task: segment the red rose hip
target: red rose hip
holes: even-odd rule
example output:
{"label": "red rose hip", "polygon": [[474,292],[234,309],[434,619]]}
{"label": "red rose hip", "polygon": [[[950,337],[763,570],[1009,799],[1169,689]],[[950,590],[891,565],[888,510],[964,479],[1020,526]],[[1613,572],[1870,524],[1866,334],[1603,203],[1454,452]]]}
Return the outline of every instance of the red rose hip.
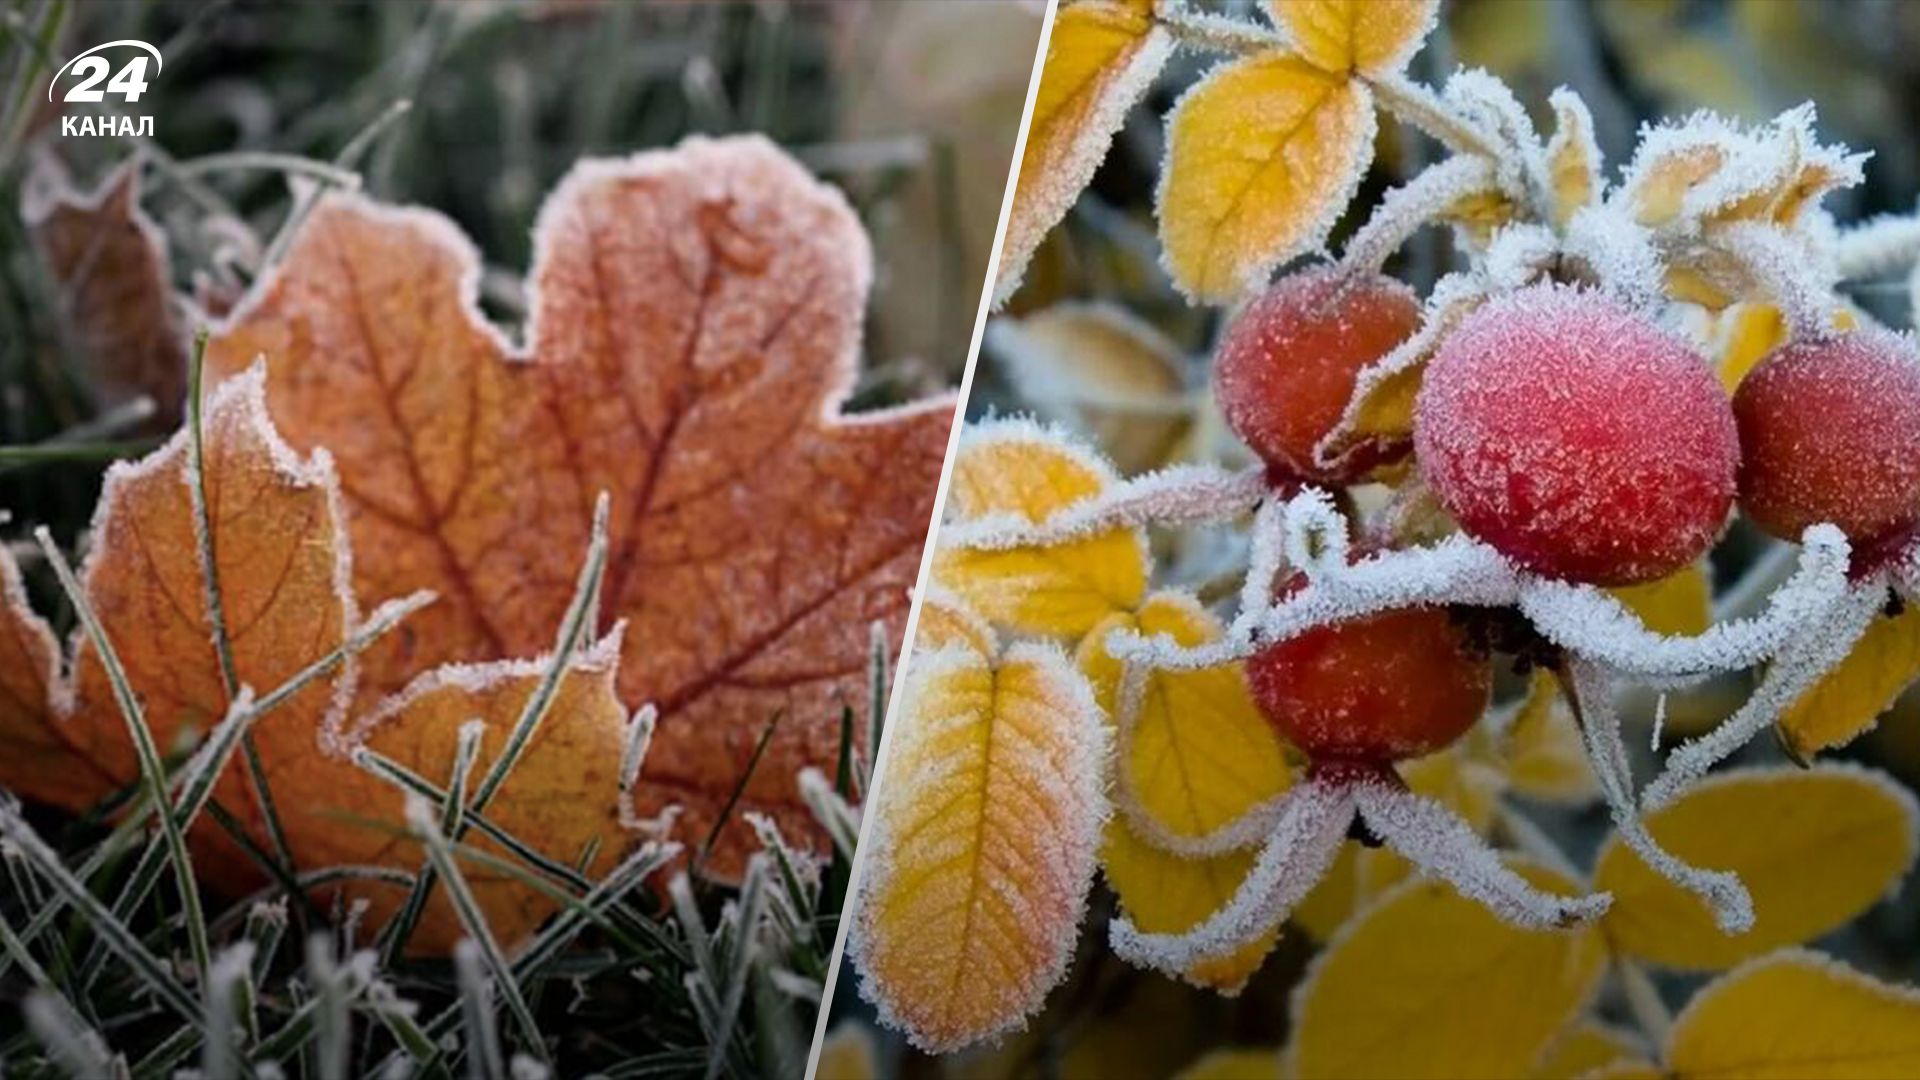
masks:
{"label": "red rose hip", "polygon": [[1462,321],[1430,361],[1416,405],[1415,444],[1422,475],[1461,528],[1536,574],[1608,586],[1647,582],[1672,573],[1707,552],[1725,523],[1735,492],[1740,445],[1730,404],[1716,377],[1688,344],[1598,292],[1542,284],[1491,300]]}
{"label": "red rose hip", "polygon": [[1278,477],[1328,484],[1350,483],[1375,467],[1405,456],[1405,443],[1369,443],[1356,448],[1331,468],[1315,463],[1313,448],[1337,425],[1351,397],[1359,371],[1386,355],[1419,327],[1422,312],[1417,297],[1405,284],[1381,275],[1347,276],[1327,267],[1298,272],[1276,282],[1238,316],[1223,337],[1214,364],[1215,395],[1229,425]]}
{"label": "red rose hip", "polygon": [[1920,354],[1909,340],[1875,327],[1833,337],[1790,343],[1758,366],[1740,385],[1733,402],[1743,454],[1739,475],[1739,501],[1743,512],[1761,528],[1782,539],[1797,540],[1808,526],[1825,521],[1837,526],[1860,547],[1911,530],[1920,516]]}
{"label": "red rose hip", "polygon": [[1424,755],[1444,748],[1469,729],[1488,704],[1491,682],[1490,663],[1443,608],[1411,608],[1306,632],[1262,648],[1247,661],[1246,669],[1253,700],[1276,731],[1318,766],[1331,761],[1383,764]]}

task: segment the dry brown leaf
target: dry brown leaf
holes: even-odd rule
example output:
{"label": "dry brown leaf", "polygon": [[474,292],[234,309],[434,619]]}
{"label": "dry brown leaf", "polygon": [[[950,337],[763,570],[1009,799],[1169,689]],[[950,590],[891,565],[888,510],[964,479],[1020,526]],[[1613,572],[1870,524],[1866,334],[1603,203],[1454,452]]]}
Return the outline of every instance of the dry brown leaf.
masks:
{"label": "dry brown leaf", "polygon": [[121,164],[91,193],[76,192],[63,168],[51,156],[39,159],[26,185],[21,214],[60,300],[63,334],[73,350],[84,359],[105,405],[115,405],[143,394],[153,399],[156,431],[178,424],[184,400],[187,356],[185,331],[176,313],[164,237],[139,207],[141,161],[136,157]]}
{"label": "dry brown leaf", "polygon": [[[534,841],[546,856],[577,867],[590,842],[599,841],[593,862],[583,869],[595,881],[613,869],[628,846],[620,818],[619,768],[624,748],[627,719],[615,692],[621,633],[617,630],[578,657],[560,682],[547,716],[491,804],[487,818],[513,836]],[[402,762],[443,786],[455,756],[460,727],[476,718],[486,725],[472,774],[474,786],[487,773],[550,661],[545,659],[447,666],[426,674],[359,724],[351,742]],[[507,942],[525,940],[555,908],[551,900],[494,868],[472,864],[463,870],[496,935]],[[314,864],[419,866],[425,854],[413,838],[350,827],[327,829],[318,839],[329,847],[308,854]],[[446,954],[465,933],[443,889],[434,890],[410,943],[416,951]],[[354,813],[393,823],[405,821],[405,799],[396,788],[376,782]],[[384,923],[404,897],[400,889],[370,885],[359,891],[370,900],[374,924]],[[465,842],[505,859],[509,853],[489,838],[470,832]]]}
{"label": "dry brown leaf", "polygon": [[10,550],[0,545],[0,784],[29,799],[75,810],[88,806],[113,788],[113,782],[84,756],[52,721],[53,689],[59,685],[58,647],[47,625],[31,611],[22,585],[20,571]]}
{"label": "dry brown leaf", "polygon": [[[267,418],[263,371],[256,368],[216,391],[205,416],[207,525],[237,685],[268,694],[338,649],[359,626],[335,472],[323,451],[303,460],[280,440]],[[351,728],[345,720],[355,676],[351,661],[292,695],[252,727],[292,860],[302,870],[347,864],[415,870],[424,859],[417,843],[401,835],[405,820],[399,792],[352,763],[353,750],[365,744],[440,785],[449,779],[459,725],[476,717],[487,724],[478,768],[485,770],[547,662],[538,660],[438,668]],[[83,586],[161,750],[184,749],[227,712],[230,703],[214,638],[192,502],[188,438],[184,432],[148,458],[110,470],[96,520]],[[12,561],[5,561],[7,634],[0,634],[0,734],[14,751],[0,761],[0,785],[76,810],[136,781],[139,767],[100,654],[83,639],[76,647],[71,686],[56,681],[52,637],[25,605]],[[603,872],[631,845],[621,832],[618,770],[628,722],[612,693],[618,632],[572,662],[545,721],[489,808],[489,818],[554,860],[575,864],[589,838],[601,840],[594,872]],[[495,933],[509,943],[521,941],[554,907],[547,897],[479,866],[469,871]],[[227,893],[261,884],[262,874],[231,839],[204,815],[192,831],[200,873]],[[263,851],[273,846],[246,770],[235,762],[216,783],[215,796]],[[412,941],[417,949],[444,951],[461,935],[460,924],[437,890]],[[383,921],[401,896],[356,885]]]}
{"label": "dry brown leaf", "polygon": [[546,645],[568,601],[597,493],[610,492],[613,509],[601,631],[627,620],[618,692],[626,704],[658,703],[659,726],[636,799],[643,815],[682,804],[677,836],[699,843],[713,827],[769,722],[781,723],[707,869],[721,879],[737,876],[755,842],[742,813],[770,813],[784,832],[825,851],[826,837],[802,803],[794,776],[805,764],[828,768],[837,756],[842,706],[864,711],[868,625],[879,619],[897,639],[922,547],[955,402],[945,397],[880,414],[844,417],[870,273],[867,238],[843,199],[762,139],[691,140],[677,150],[578,166],[547,201],[537,229],[529,348],[513,346],[476,310],[477,254],[440,216],[334,193],[318,205],[277,272],[215,335],[208,370],[230,375],[265,354],[273,420],[297,447],[328,447],[338,464],[355,553],[353,591],[364,600],[432,588],[442,601],[367,654],[359,700],[369,704],[438,663],[530,655]]}

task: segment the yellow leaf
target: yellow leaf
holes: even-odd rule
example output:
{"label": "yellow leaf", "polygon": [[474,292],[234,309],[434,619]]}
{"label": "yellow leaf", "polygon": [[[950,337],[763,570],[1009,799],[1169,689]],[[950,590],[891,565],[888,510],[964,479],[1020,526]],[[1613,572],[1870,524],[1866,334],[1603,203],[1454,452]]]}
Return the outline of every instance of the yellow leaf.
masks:
{"label": "yellow leaf", "polygon": [[1642,1060],[1647,1050],[1635,1034],[1588,1019],[1568,1031],[1555,1045],[1544,1062],[1532,1075],[1541,1080],[1572,1080],[1602,1069]]}
{"label": "yellow leaf", "polygon": [[1273,52],[1219,65],[1182,97],[1168,119],[1168,153],[1156,204],[1165,262],[1179,288],[1196,302],[1223,302],[1262,282],[1273,267],[1320,242],[1350,198],[1369,159],[1375,127],[1371,93],[1364,83],[1328,74],[1289,54]]}
{"label": "yellow leaf", "polygon": [[1442,217],[1464,229],[1470,241],[1477,247],[1483,249],[1490,244],[1495,233],[1501,228],[1515,220],[1520,214],[1520,207],[1504,194],[1495,189],[1470,193],[1457,200],[1447,208]]}
{"label": "yellow leaf", "polygon": [[1287,31],[1292,45],[1305,60],[1330,73],[1376,75],[1397,71],[1417,50],[1434,25],[1439,7],[1438,0],[1267,0],[1276,22]]}
{"label": "yellow leaf", "polygon": [[[1110,613],[1136,608],[1144,594],[1148,569],[1145,537],[1137,530],[1116,528],[1079,540],[1047,547],[1022,547],[1004,551],[940,549],[936,556],[934,573],[937,580],[985,617],[1024,632],[1077,638]],[[961,520],[1006,513],[1031,522],[1041,522],[1063,508],[1098,494],[1116,479],[1107,463],[1060,434],[1020,421],[999,421],[970,426],[953,461],[949,503],[953,516]]]}
{"label": "yellow leaf", "polygon": [[1484,300],[1484,295],[1458,277],[1443,278],[1429,298],[1425,324],[1418,333],[1423,343],[1404,354],[1396,350],[1358,374],[1352,396],[1340,421],[1324,440],[1320,450],[1335,456],[1364,441],[1400,439],[1411,437],[1415,402],[1423,381],[1425,365],[1446,335]]}
{"label": "yellow leaf", "polygon": [[1660,845],[1685,863],[1737,873],[1752,895],[1757,919],[1752,930],[1736,937],[1720,933],[1701,900],[1653,872],[1614,836],[1603,846],[1596,865],[1594,886],[1615,896],[1603,926],[1617,949],[1654,963],[1680,969],[1716,971],[1773,948],[1804,942],[1848,922],[1881,899],[1913,862],[1917,811],[1912,796],[1882,775],[1851,766],[1828,764],[1804,771],[1788,768],[1735,770],[1711,776],[1674,802],[1646,816],[1646,826]]}
{"label": "yellow leaf", "polygon": [[1823,749],[1844,745],[1871,727],[1904,689],[1920,677],[1920,606],[1910,605],[1897,616],[1877,616],[1846,658],[1797,700],[1778,722],[1778,731],[1790,753],[1803,760]]}
{"label": "yellow leaf", "polygon": [[1064,215],[1095,172],[1128,111],[1148,87],[1172,50],[1171,38],[1153,22],[1149,0],[1128,2],[1092,1],[1063,7],[1055,17],[1032,110],[1004,244],[1003,264],[995,290],[996,301],[1005,299],[1018,285],[1035,248]]}
{"label": "yellow leaf", "polygon": [[913,644],[916,650],[934,651],[949,645],[960,645],[991,659],[998,651],[997,636],[989,624],[949,590],[937,584],[930,584],[922,604]]}
{"label": "yellow leaf", "polygon": [[876,1080],[878,1074],[877,1059],[872,1032],[865,1025],[852,1021],[843,1021],[827,1034],[822,1043],[816,1063],[815,1076],[820,1080]]}
{"label": "yellow leaf", "polygon": [[1004,1032],[1035,1011],[1063,973],[1072,955],[1106,812],[1101,780],[1108,739],[1086,680],[1051,646],[1023,643],[1012,645],[997,666],[965,647],[917,655],[905,674],[909,682],[874,799],[865,843],[874,850],[862,888],[852,949],[867,979],[863,988],[887,1022],[901,1027],[916,1046],[931,1052],[947,1052]]}
{"label": "yellow leaf", "polygon": [[[1516,929],[1443,883],[1415,879],[1397,888],[1351,921],[1317,959],[1294,996],[1294,1038],[1288,1052],[1287,1074],[1303,1080],[1326,1077],[1524,1076],[1590,998],[1603,972],[1607,950],[1598,931],[1591,927],[1545,932]],[[1517,859],[1514,867],[1538,886],[1562,892],[1574,892],[1575,883]]]}
{"label": "yellow leaf", "polygon": [[1736,390],[1743,379],[1769,354],[1786,340],[1789,332],[1784,316],[1776,306],[1764,303],[1742,303],[1729,308],[1723,316],[1717,368],[1722,383],[1730,395]]}
{"label": "yellow leaf", "polygon": [[[1236,665],[1191,672],[1155,672],[1147,676],[1122,766],[1141,810],[1174,836],[1203,836],[1287,788],[1290,778],[1278,739],[1252,703],[1241,667]],[[1151,933],[1181,932],[1198,924],[1229,901],[1253,861],[1252,851],[1205,859],[1187,859],[1158,849],[1130,825],[1125,814],[1117,814],[1108,826],[1101,857],[1105,874],[1135,924]],[[1187,647],[1216,639],[1223,633],[1218,621],[1188,595],[1160,592],[1148,598],[1136,616],[1115,615],[1101,624],[1082,641],[1077,660],[1107,715],[1114,716],[1122,668],[1104,649],[1109,632],[1134,627],[1147,635],[1166,634]],[[1258,967],[1275,940],[1271,934],[1228,957],[1200,964],[1186,974],[1193,983],[1235,993]]]}
{"label": "yellow leaf", "polygon": [[1236,1048],[1215,1050],[1192,1063],[1175,1075],[1174,1080],[1280,1080],[1280,1050],[1276,1048]]}
{"label": "yellow leaf", "polygon": [[1637,177],[1630,199],[1637,223],[1650,227],[1658,227],[1679,218],[1686,197],[1694,188],[1716,174],[1726,163],[1726,152],[1716,146],[1701,143],[1675,148],[1656,161],[1650,162]]}
{"label": "yellow leaf", "polygon": [[998,318],[987,327],[986,344],[1023,400],[1050,418],[1087,431],[1124,474],[1146,472],[1167,465],[1193,424],[1179,349],[1160,332],[1123,309],[1107,304],[1063,303],[1018,319]]}
{"label": "yellow leaf", "polygon": [[1547,671],[1536,671],[1531,678],[1528,695],[1503,737],[1498,758],[1504,765],[1507,784],[1515,792],[1540,801],[1577,804],[1592,801],[1599,793],[1577,725],[1561,696],[1558,681]]}
{"label": "yellow leaf", "polygon": [[1711,621],[1711,589],[1703,566],[1696,562],[1664,578],[1642,584],[1620,587],[1609,590],[1615,598],[1632,610],[1651,631],[1671,636],[1694,636],[1705,632]]}
{"label": "yellow leaf", "polygon": [[1575,213],[1593,202],[1600,184],[1600,154],[1593,132],[1593,122],[1584,102],[1573,92],[1564,89],[1555,92],[1551,99],[1556,118],[1556,130],[1547,148],[1549,178],[1552,186],[1554,222],[1563,228]]}
{"label": "yellow leaf", "polygon": [[1702,989],[1676,1019],[1666,1044],[1666,1074],[1679,1078],[1738,1077],[1744,1080],[1812,1080],[1816,1078],[1906,1078],[1920,1075],[1920,995],[1911,987],[1880,982],[1821,954],[1795,949],[1756,959]]}

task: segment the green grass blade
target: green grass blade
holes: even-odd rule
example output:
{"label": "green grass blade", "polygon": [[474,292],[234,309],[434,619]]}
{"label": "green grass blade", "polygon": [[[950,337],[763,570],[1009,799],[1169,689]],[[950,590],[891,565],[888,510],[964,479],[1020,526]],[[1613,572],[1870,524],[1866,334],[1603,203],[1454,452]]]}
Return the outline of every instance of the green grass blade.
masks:
{"label": "green grass blade", "polygon": [[[108,676],[139,760],[142,782],[152,804],[159,808],[167,805],[168,780],[139,703],[116,652],[61,551],[44,525],[35,531],[37,539],[75,611]],[[191,953],[198,972],[203,974],[209,970],[210,956],[206,922],[191,861],[180,825],[171,813],[158,814],[182,903]]]}
{"label": "green grass blade", "polygon": [[429,803],[417,797],[408,797],[408,821],[425,845],[430,864],[443,881],[447,896],[469,937],[477,945],[498,992],[530,1053],[542,1061],[548,1060],[548,1051],[532,1012],[521,993],[510,966],[455,858],[452,846],[438,828]]}
{"label": "green grass blade", "polygon": [[35,871],[87,919],[91,930],[142,979],[153,996],[197,1030],[202,1028],[201,1008],[161,960],[148,951],[139,938],[70,872],[59,857],[12,807],[0,806],[0,835],[13,842],[33,866]]}
{"label": "green grass blade", "polygon": [[[595,608],[606,566],[609,500],[604,491],[597,501],[587,554],[579,573],[574,594],[558,632],[555,648],[546,668],[508,736],[497,759],[492,763],[468,807],[474,815],[484,811],[511,773],[550,708],[564,676],[589,628],[589,616]],[[393,921],[389,956],[402,954],[433,887],[437,871],[430,864],[417,876],[415,884]],[[463,836],[463,830],[448,835],[455,842]]]}

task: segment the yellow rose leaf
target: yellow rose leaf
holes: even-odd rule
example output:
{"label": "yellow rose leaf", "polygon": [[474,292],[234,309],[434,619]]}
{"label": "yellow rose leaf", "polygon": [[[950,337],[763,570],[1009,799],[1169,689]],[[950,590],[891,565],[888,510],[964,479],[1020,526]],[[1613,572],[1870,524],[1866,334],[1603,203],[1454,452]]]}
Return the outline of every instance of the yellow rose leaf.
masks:
{"label": "yellow rose leaf", "polygon": [[872,1031],[861,1023],[844,1020],[824,1037],[817,1060],[815,1076],[820,1080],[876,1080],[878,1074],[877,1057]]}
{"label": "yellow rose leaf", "polygon": [[1110,304],[1061,303],[1020,318],[999,318],[988,326],[985,341],[989,353],[996,358],[1021,398],[1049,418],[1087,431],[1122,472],[1129,475],[1167,466],[1194,422],[1179,350],[1164,334],[1122,308]]}
{"label": "yellow rose leaf", "polygon": [[[1242,669],[1235,665],[1192,672],[1154,672],[1147,677],[1123,765],[1140,810],[1174,836],[1201,836],[1227,824],[1254,805],[1283,792],[1291,780],[1279,741],[1251,701]],[[1108,825],[1101,856],[1105,875],[1136,924],[1148,932],[1181,932],[1198,924],[1229,901],[1254,860],[1251,851],[1204,859],[1189,859],[1158,849],[1119,812]],[[1217,620],[1188,595],[1166,592],[1149,597],[1136,616],[1115,615],[1101,624],[1082,642],[1077,659],[1106,714],[1113,717],[1123,669],[1104,649],[1111,630],[1135,627],[1145,635],[1166,634],[1188,647],[1218,638],[1223,631]],[[1204,962],[1185,974],[1190,982],[1232,993],[1241,988],[1269,951],[1276,935],[1271,934],[1226,958]]]}
{"label": "yellow rose leaf", "polygon": [[1564,1034],[1551,1050],[1544,1062],[1532,1075],[1541,1080],[1572,1080],[1598,1070],[1644,1060],[1646,1048],[1635,1034],[1589,1019],[1581,1022]]}
{"label": "yellow rose leaf", "polygon": [[1576,212],[1593,203],[1601,184],[1601,156],[1593,131],[1593,121],[1585,103],[1577,94],[1563,88],[1554,92],[1550,99],[1556,118],[1556,129],[1547,147],[1547,160],[1553,197],[1554,222],[1563,228]]}
{"label": "yellow rose leaf", "polygon": [[1798,699],[1776,725],[1788,752],[1803,760],[1821,750],[1846,744],[1870,728],[1906,688],[1920,677],[1920,606],[1910,605],[1898,615],[1876,617],[1845,659]]}
{"label": "yellow rose leaf", "polygon": [[1141,97],[1172,51],[1171,37],[1153,22],[1150,0],[1093,0],[1063,7],[1055,17],[1032,110],[1005,238],[1003,261],[995,291],[996,302],[1005,300],[1018,286],[1036,247],[1061,219],[1093,175],[1130,108]]}
{"label": "yellow rose leaf", "polygon": [[1582,804],[1597,798],[1598,790],[1577,724],[1562,698],[1557,679],[1549,672],[1536,670],[1531,679],[1528,694],[1502,738],[1498,757],[1504,766],[1507,783],[1514,792],[1544,802]]}
{"label": "yellow rose leaf", "polygon": [[998,640],[992,626],[949,590],[936,583],[929,585],[922,603],[913,645],[916,650],[933,651],[949,645],[960,645],[989,658],[998,654]]}
{"label": "yellow rose leaf", "polygon": [[1329,73],[1375,75],[1396,71],[1412,57],[1436,22],[1439,0],[1268,0],[1269,9],[1278,25],[1288,32],[1292,46],[1303,59]]}
{"label": "yellow rose leaf", "polygon": [[1739,1077],[1743,1080],[1805,1080],[1810,1077],[1893,1078],[1920,1076],[1920,993],[1910,987],[1880,982],[1818,953],[1794,949],[1755,959],[1714,982],[1698,993],[1676,1019],[1667,1041],[1665,1075],[1680,1078]]}
{"label": "yellow rose leaf", "polygon": [[[1529,931],[1513,927],[1445,884],[1414,879],[1390,892],[1347,924],[1316,960],[1293,997],[1294,1037],[1286,1058],[1287,1074],[1300,1080],[1328,1077],[1437,1077],[1525,1075],[1587,1003],[1603,974],[1607,947],[1593,926],[1563,931]],[[1536,886],[1571,893],[1576,884],[1517,858],[1512,864]]]}
{"label": "yellow rose leaf", "polygon": [[1687,196],[1697,187],[1716,175],[1727,162],[1726,150],[1708,143],[1694,143],[1673,148],[1646,163],[1627,182],[1629,203],[1634,209],[1636,222],[1653,229],[1670,223],[1680,217]]}
{"label": "yellow rose leaf", "polygon": [[1769,354],[1787,339],[1788,328],[1783,314],[1777,306],[1764,303],[1740,303],[1727,309],[1720,324],[1717,370],[1722,384],[1729,394],[1733,393],[1748,374]]}
{"label": "yellow rose leaf", "polygon": [[1702,901],[1652,871],[1614,835],[1603,846],[1595,867],[1595,890],[1611,891],[1615,901],[1604,918],[1604,928],[1616,948],[1644,960],[1676,969],[1718,970],[1777,947],[1801,943],[1842,925],[1879,901],[1914,862],[1917,810],[1912,795],[1879,774],[1848,765],[1824,764],[1805,771],[1788,768],[1732,770],[1709,777],[1672,803],[1646,816],[1646,826],[1661,846],[1689,864],[1737,873],[1753,896],[1756,918],[1754,929],[1735,937],[1719,932]]}
{"label": "yellow rose leaf", "polygon": [[1415,403],[1423,381],[1425,365],[1438,346],[1460,321],[1483,302],[1486,295],[1474,284],[1461,276],[1449,276],[1438,282],[1427,302],[1425,325],[1416,333],[1422,344],[1392,352],[1359,372],[1351,397],[1339,422],[1315,450],[1333,457],[1352,449],[1356,444],[1372,440],[1409,438],[1412,432]]}
{"label": "yellow rose leaf", "polygon": [[1071,959],[1107,809],[1101,783],[1108,738],[1087,682],[1052,646],[1019,642],[995,664],[968,648],[952,647],[916,656],[906,672],[908,685],[873,802],[865,844],[873,848],[857,905],[852,950],[864,974],[862,989],[886,1022],[904,1030],[912,1044],[930,1052],[947,1052],[1006,1032],[1037,1010]]}
{"label": "yellow rose leaf", "polygon": [[[1139,530],[1116,528],[1077,540],[1046,547],[1018,547],[1007,550],[968,550],[942,546],[935,556],[934,578],[986,618],[1028,633],[1078,638],[1110,613],[1135,609],[1144,595],[1148,570],[1146,541]],[[1093,497],[1115,481],[1111,468],[1100,458],[1063,435],[1021,420],[1003,420],[969,426],[951,467],[949,514],[958,521],[1003,514],[1034,524],[1075,503]]]}
{"label": "yellow rose leaf", "polygon": [[1231,1048],[1211,1051],[1176,1074],[1173,1080],[1281,1080],[1280,1061],[1280,1050],[1276,1048]]}
{"label": "yellow rose leaf", "polygon": [[1168,118],[1168,151],[1156,203],[1165,262],[1177,286],[1195,302],[1225,302],[1262,282],[1273,267],[1320,242],[1351,197],[1370,158],[1376,124],[1371,92],[1364,83],[1327,73],[1294,56],[1278,51],[1221,64],[1184,94]]}
{"label": "yellow rose leaf", "polygon": [[1633,611],[1651,631],[1670,636],[1695,636],[1705,632],[1711,621],[1711,589],[1703,564],[1694,563],[1666,577],[1642,584],[1619,587],[1610,590],[1613,596]]}

